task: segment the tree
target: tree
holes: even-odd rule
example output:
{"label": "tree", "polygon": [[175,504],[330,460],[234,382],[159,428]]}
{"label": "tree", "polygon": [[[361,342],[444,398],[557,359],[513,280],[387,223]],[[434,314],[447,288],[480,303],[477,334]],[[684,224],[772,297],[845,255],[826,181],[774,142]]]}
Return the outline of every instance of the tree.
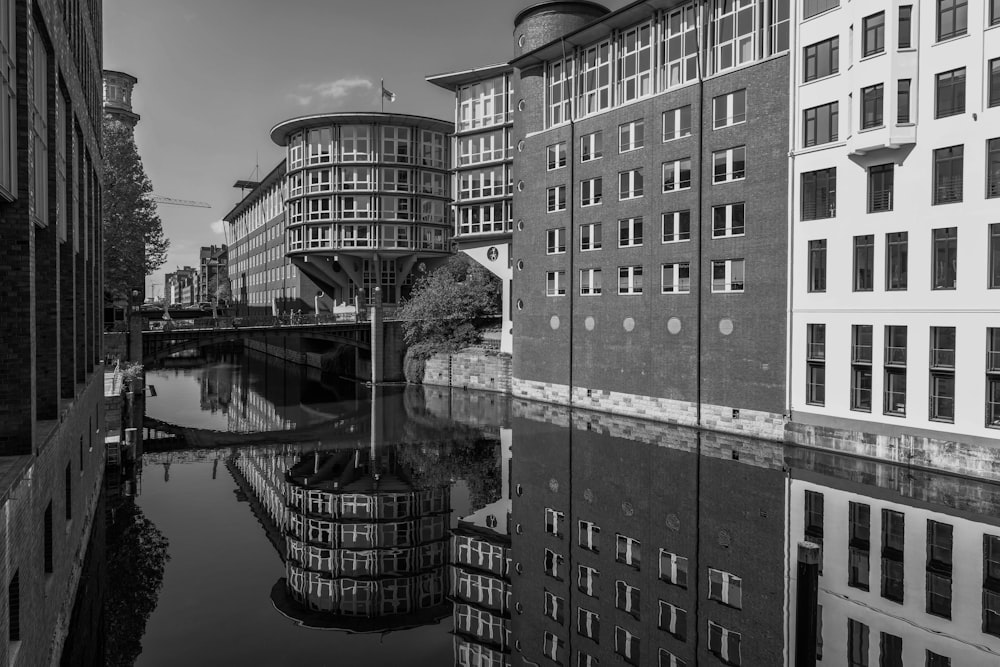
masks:
{"label": "tree", "polygon": [[121,122],[105,118],[103,125],[104,157],[103,231],[105,254],[105,293],[113,300],[123,300],[131,304],[130,291],[143,285],[146,277],[165,263],[169,240],[164,237],[162,223],[156,211],[156,204],[151,200],[152,186],[144,170],[134,139],[132,129]]}

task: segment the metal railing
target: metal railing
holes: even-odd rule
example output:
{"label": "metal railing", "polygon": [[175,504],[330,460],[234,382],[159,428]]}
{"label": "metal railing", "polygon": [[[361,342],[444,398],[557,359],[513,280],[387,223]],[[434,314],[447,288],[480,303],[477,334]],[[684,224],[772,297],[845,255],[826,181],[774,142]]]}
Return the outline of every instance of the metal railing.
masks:
{"label": "metal railing", "polygon": [[876,212],[891,211],[893,208],[893,190],[873,190],[870,195],[869,200],[869,212]]}

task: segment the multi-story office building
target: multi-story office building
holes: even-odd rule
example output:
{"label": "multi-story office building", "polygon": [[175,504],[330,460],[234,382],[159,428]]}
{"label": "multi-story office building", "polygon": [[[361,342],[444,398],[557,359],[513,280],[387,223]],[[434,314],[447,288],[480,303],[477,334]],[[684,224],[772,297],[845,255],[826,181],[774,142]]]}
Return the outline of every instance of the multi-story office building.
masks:
{"label": "multi-story office building", "polygon": [[511,79],[512,68],[505,63],[481,68],[427,77],[428,81],[456,93],[455,130],[452,142],[452,188],[455,195],[454,212],[454,239],[458,248],[500,278],[503,286],[501,351],[512,352],[511,294],[513,270],[510,250],[512,231],[513,158],[512,127],[513,116]]}
{"label": "multi-story office building", "polygon": [[451,124],[434,118],[388,113],[331,113],[293,119],[277,124],[271,131],[271,140],[287,149],[285,252],[296,267],[337,303],[375,303],[375,294],[381,294],[381,302],[393,307],[408,294],[416,271],[427,270],[451,252],[449,157],[447,137]]}
{"label": "multi-story office building", "polygon": [[213,245],[199,248],[199,269],[197,273],[197,281],[196,300],[200,302],[221,303],[229,284],[228,267],[228,249],[226,244],[219,246]]}
{"label": "multi-story office building", "polygon": [[104,70],[102,74],[103,78],[103,110],[105,117],[121,122],[133,129],[140,119],[139,115],[133,111],[132,102],[132,91],[134,86],[138,81],[136,77],[120,71]]}
{"label": "multi-story office building", "polygon": [[789,4],[788,0],[717,2],[664,0],[634,3],[612,13],[591,2],[548,2],[526,9],[515,18],[516,54],[512,61],[514,169],[515,189],[513,198],[514,326],[513,383],[514,395],[776,438],[782,438],[785,407],[785,368]]}
{"label": "multi-story office building", "polygon": [[848,435],[864,432],[890,437],[903,433],[938,441],[995,442],[1000,428],[1000,221],[1000,35],[1000,6],[995,2],[955,0],[842,2],[828,0],[804,3],[797,29],[798,57],[792,73],[792,276],[789,404],[795,421]]}
{"label": "multi-story office building", "polygon": [[0,581],[7,591],[0,605],[0,661],[12,665],[53,664],[60,658],[103,479],[102,259],[101,208],[101,1],[0,0],[0,264],[3,268],[0,320],[3,380],[0,384],[0,460],[4,472],[0,493]]}
{"label": "multi-story office building", "polygon": [[167,305],[189,305],[195,303],[195,286],[198,280],[197,270],[191,267],[185,266],[165,275],[164,299]]}

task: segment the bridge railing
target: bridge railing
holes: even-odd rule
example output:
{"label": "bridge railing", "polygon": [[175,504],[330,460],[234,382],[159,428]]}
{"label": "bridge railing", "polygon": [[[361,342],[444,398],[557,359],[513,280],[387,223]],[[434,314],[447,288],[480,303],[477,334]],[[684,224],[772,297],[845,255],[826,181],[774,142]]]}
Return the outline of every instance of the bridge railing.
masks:
{"label": "bridge railing", "polygon": [[317,316],[313,314],[292,315],[279,317],[269,316],[245,316],[213,318],[209,317],[187,319],[159,320],[152,319],[144,323],[144,331],[166,331],[208,329],[233,329],[253,327],[301,326],[306,325],[349,323],[360,323],[368,320],[359,317],[352,313],[321,313]]}

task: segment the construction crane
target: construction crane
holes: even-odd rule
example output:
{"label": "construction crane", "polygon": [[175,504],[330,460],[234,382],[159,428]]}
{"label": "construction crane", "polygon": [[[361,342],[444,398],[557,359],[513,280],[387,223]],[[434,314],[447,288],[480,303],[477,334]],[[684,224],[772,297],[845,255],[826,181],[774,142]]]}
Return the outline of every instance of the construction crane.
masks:
{"label": "construction crane", "polygon": [[151,194],[147,197],[152,201],[161,204],[196,207],[207,208],[211,208],[210,204],[204,202],[176,199],[155,194]]}

